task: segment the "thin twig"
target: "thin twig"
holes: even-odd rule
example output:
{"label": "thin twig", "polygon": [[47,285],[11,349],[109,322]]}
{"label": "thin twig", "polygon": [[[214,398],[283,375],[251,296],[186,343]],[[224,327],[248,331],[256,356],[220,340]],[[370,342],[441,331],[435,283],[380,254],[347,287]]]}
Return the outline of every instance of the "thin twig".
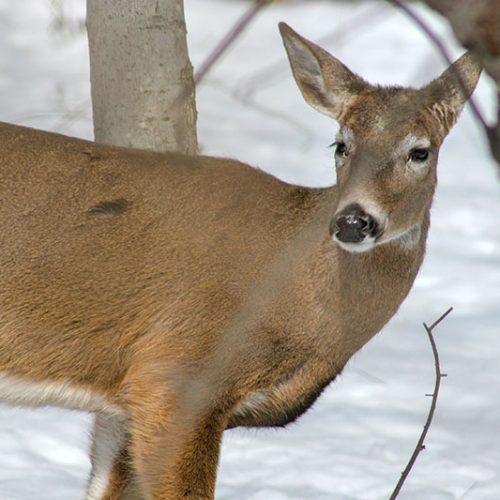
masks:
{"label": "thin twig", "polygon": [[195,85],[199,84],[202,79],[222,55],[226,52],[229,47],[256,16],[264,6],[269,4],[270,2],[261,0],[257,0],[241,17],[222,39],[196,72],[194,77]]}
{"label": "thin twig", "polygon": [[[236,23],[227,33],[196,71],[194,77],[194,83],[196,87],[220,58],[255,17],[263,7],[270,4],[274,0],[255,0],[249,9],[240,17]],[[177,111],[182,106],[189,95],[189,89],[183,89],[172,102],[171,109],[172,114]]]}
{"label": "thin twig", "polygon": [[433,393],[426,396],[431,396],[432,400],[427,419],[414,451],[395,488],[389,499],[391,500],[395,500],[412,469],[421,451],[425,449],[424,442],[432,421],[436,406],[441,382],[441,378],[447,376],[441,372],[438,352],[436,344],[432,333],[435,327],[437,326],[452,312],[453,308],[451,307],[429,327],[425,322],[423,325],[427,333],[431,345],[435,363],[435,384]]}
{"label": "thin twig", "polygon": [[[449,67],[452,63],[452,60],[445,46],[439,38],[429,27],[419,15],[402,0],[387,0],[388,2],[393,4],[403,11],[428,37],[434,44]],[[488,134],[490,127],[482,115],[473,97],[470,97],[468,101],[472,111],[475,117]],[[468,94],[466,86],[459,74],[455,74],[466,96]]]}

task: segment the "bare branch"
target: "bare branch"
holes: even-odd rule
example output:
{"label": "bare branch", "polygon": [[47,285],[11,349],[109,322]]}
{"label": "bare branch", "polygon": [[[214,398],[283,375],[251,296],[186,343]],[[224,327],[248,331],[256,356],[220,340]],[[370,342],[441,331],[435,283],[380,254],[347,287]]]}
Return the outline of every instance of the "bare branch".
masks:
{"label": "bare branch", "polygon": [[[500,94],[500,12],[498,0],[477,0],[473,2],[466,0],[424,0],[429,6],[447,18],[459,42],[479,59],[488,74],[495,80],[498,93]],[[475,102],[471,97],[469,101],[472,111],[484,129],[489,142],[491,153],[496,162],[500,165],[500,95],[497,100],[497,112],[499,117],[495,125],[491,126],[486,123]],[[450,60],[439,40],[417,14],[401,0],[388,0],[404,11],[427,35],[433,41],[449,64]]]}
{"label": "bare branch", "polygon": [[217,61],[227,50],[248,25],[253,20],[263,7],[272,2],[262,0],[256,0],[222,39],[196,72],[194,78],[196,86]]}
{"label": "bare branch", "polygon": [[[424,32],[437,48],[447,65],[450,66],[453,62],[445,46],[439,38],[429,27],[418,14],[401,0],[388,0],[389,2],[394,4],[399,8]],[[473,97],[469,97],[469,102],[471,109],[477,120],[486,131],[490,128],[480,111]],[[465,93],[466,92],[466,88],[459,74],[457,74],[457,78]]]}
{"label": "bare branch", "polygon": [[[194,83],[196,87],[220,58],[228,49],[248,25],[253,20],[263,7],[273,2],[275,0],[255,0],[251,6],[227,33],[211,53],[201,65],[194,75]],[[177,110],[188,97],[186,91],[181,91],[173,102],[170,108],[172,112]]]}
{"label": "bare branch", "polygon": [[413,453],[394,490],[390,497],[390,500],[395,500],[397,497],[403,485],[410,473],[421,451],[425,449],[424,442],[432,422],[437,402],[441,382],[441,378],[447,376],[441,372],[438,350],[432,333],[435,327],[437,326],[452,312],[453,308],[451,307],[429,327],[425,322],[423,325],[427,333],[431,345],[435,363],[435,384],[433,393],[429,395],[432,399],[427,419],[422,432]]}

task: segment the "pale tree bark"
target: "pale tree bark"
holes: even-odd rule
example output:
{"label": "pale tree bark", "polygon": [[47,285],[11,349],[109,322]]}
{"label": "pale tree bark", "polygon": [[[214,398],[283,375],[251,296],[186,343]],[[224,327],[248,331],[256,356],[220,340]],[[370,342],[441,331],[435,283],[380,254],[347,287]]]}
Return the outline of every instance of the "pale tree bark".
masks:
{"label": "pale tree bark", "polygon": [[95,138],[97,142],[158,151],[177,151],[190,154],[197,152],[196,113],[192,67],[188,56],[183,4],[183,0],[87,0],[87,24],[90,53],[92,100]]}

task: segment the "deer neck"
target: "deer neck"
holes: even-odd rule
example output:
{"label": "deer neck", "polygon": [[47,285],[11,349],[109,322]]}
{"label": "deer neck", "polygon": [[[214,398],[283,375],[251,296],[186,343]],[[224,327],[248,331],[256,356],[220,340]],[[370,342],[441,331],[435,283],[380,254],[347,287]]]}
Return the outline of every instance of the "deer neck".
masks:
{"label": "deer neck", "polygon": [[323,327],[327,332],[334,332],[330,337],[331,345],[324,345],[328,349],[343,349],[340,355],[345,361],[381,329],[395,313],[410,290],[423,260],[429,225],[429,212],[427,211],[420,226],[413,228],[401,238],[378,246],[370,252],[358,253],[347,252],[339,247],[328,238],[324,239],[317,249],[316,254],[309,262],[309,275],[316,283],[317,310],[321,312]]}

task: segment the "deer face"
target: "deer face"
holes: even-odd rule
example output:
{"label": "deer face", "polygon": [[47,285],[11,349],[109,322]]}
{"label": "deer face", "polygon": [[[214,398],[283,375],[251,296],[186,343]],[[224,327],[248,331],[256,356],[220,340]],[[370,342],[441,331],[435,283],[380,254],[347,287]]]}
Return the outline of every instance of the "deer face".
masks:
{"label": "deer face", "polygon": [[337,120],[341,126],[334,143],[338,195],[330,225],[330,233],[334,241],[345,250],[353,252],[369,251],[378,245],[394,241],[409,248],[418,242],[422,223],[431,203],[436,182],[436,165],[440,145],[459,115],[468,96],[472,93],[480,74],[480,67],[468,53],[464,55],[439,77],[421,90],[396,87],[382,88],[368,84],[326,51],[306,40],[282,23],[280,27],[295,79],[306,101],[319,111]]}
{"label": "deer face", "polygon": [[335,141],[335,162],[337,174],[338,203],[330,225],[330,235],[345,250],[358,252],[370,250],[376,245],[395,240],[404,245],[410,246],[418,241],[420,225],[431,202],[436,181],[436,163],[441,140],[431,121],[427,122],[422,114],[419,92],[401,89],[380,90],[374,95],[368,96],[351,109],[340,129]]}

